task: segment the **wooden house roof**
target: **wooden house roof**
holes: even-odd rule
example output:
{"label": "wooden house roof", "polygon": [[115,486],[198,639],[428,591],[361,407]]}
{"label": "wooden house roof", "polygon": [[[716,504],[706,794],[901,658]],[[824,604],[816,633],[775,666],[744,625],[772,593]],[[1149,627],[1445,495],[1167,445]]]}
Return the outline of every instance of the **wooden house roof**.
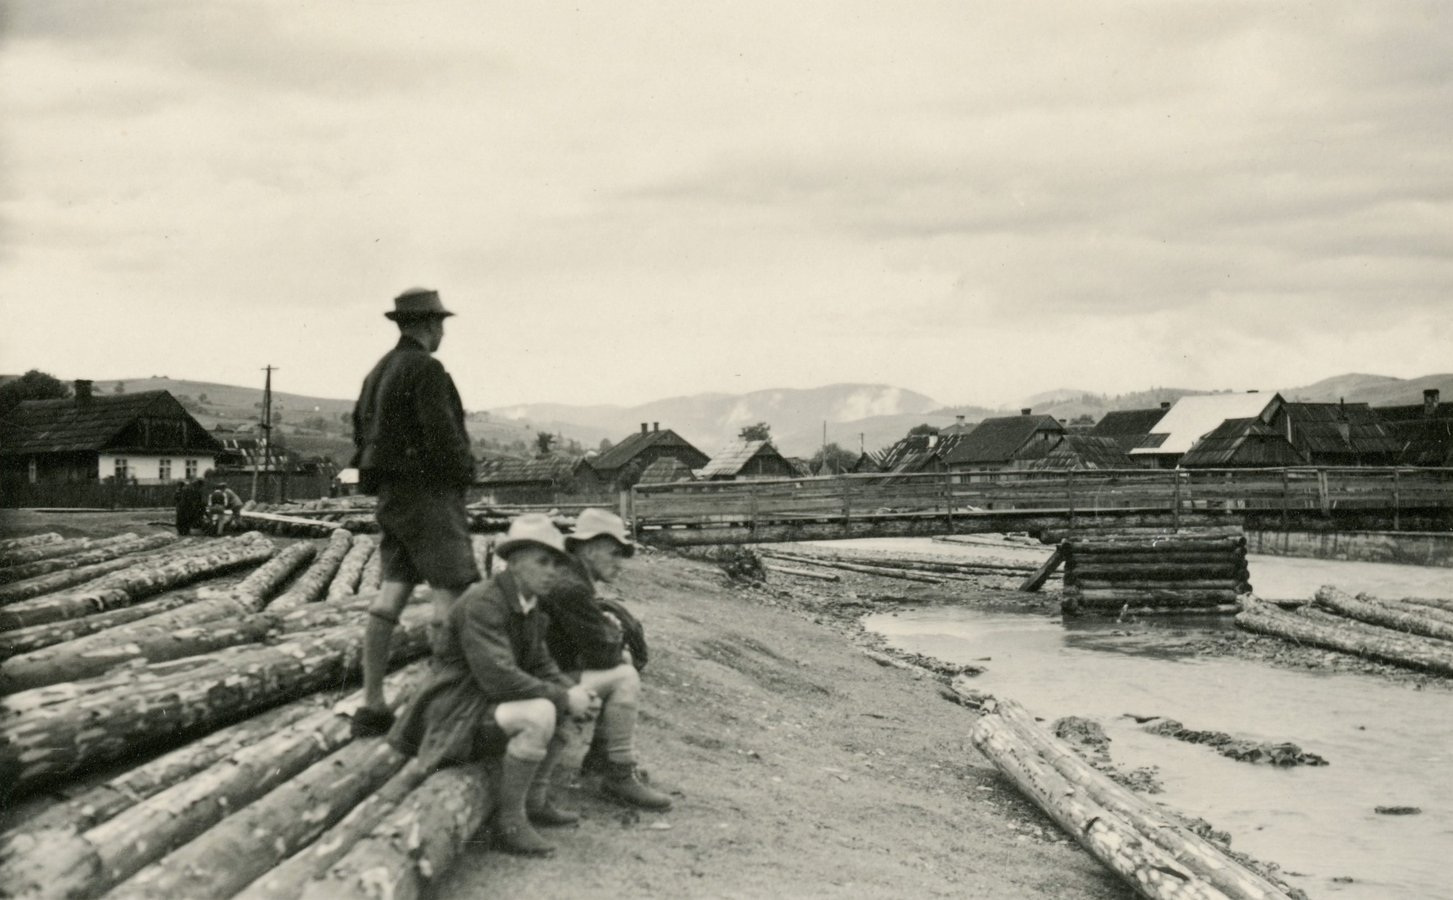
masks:
{"label": "wooden house roof", "polygon": [[684,463],[674,457],[663,457],[654,461],[642,471],[638,484],[643,485],[671,483],[694,480],[694,476],[690,468]]}
{"label": "wooden house roof", "polygon": [[1267,424],[1258,417],[1227,419],[1199,440],[1180,460],[1180,466],[1207,468],[1240,466],[1255,467],[1276,467],[1306,464],[1307,460],[1285,437],[1281,431]]}
{"label": "wooden house roof", "polygon": [[523,460],[503,457],[482,461],[477,467],[475,483],[482,485],[519,485],[530,484],[549,485],[567,483],[573,476],[576,467],[580,461],[570,457],[551,455],[544,457]]}
{"label": "wooden house roof", "polygon": [[1184,396],[1178,399],[1156,424],[1150,436],[1163,435],[1159,443],[1144,442],[1128,451],[1133,455],[1178,455],[1188,452],[1195,443],[1229,419],[1256,417],[1268,423],[1284,399],[1277,393],[1267,394],[1257,393],[1228,393]]}
{"label": "wooden house roof", "polygon": [[1126,469],[1138,467],[1134,460],[1125,452],[1113,437],[1070,433],[1065,435],[1058,441],[1041,457],[1030,462],[1031,469]]}
{"label": "wooden house roof", "polygon": [[1386,428],[1398,447],[1398,463],[1402,465],[1425,467],[1453,467],[1453,417],[1429,417],[1386,423]]}
{"label": "wooden house roof", "polygon": [[[670,429],[663,430],[637,431],[589,460],[589,465],[598,472],[613,472],[625,466],[646,449],[657,446],[679,448],[694,454],[703,462],[708,459],[707,455]],[[691,459],[681,460],[690,465]]]}
{"label": "wooden house roof", "polygon": [[151,416],[185,420],[195,442],[186,448],[198,452],[219,452],[222,446],[166,391],[147,391],[127,394],[94,395],[84,403],[75,398],[23,401],[0,417],[0,455],[24,455],[92,451],[99,451],[112,445],[128,427],[140,419]]}
{"label": "wooden house roof", "polygon": [[[914,434],[906,436],[871,459],[879,471],[886,473],[912,473],[920,471],[935,459],[944,459],[965,437],[964,433],[940,434]],[[859,470],[854,471],[872,471],[867,469]]]}
{"label": "wooden house roof", "polygon": [[1037,432],[1046,431],[1056,434],[1065,434],[1065,427],[1055,417],[1044,415],[1020,415],[985,419],[971,432],[961,437],[954,448],[945,454],[944,459],[948,464],[957,466],[1005,463],[1017,458]]}
{"label": "wooden house roof", "polygon": [[782,458],[769,439],[768,440],[744,441],[725,447],[712,457],[709,462],[696,473],[698,478],[705,479],[716,477],[735,477],[753,460],[761,456],[773,456]]}
{"label": "wooden house roof", "polygon": [[1336,455],[1355,455],[1363,457],[1394,457],[1402,448],[1386,429],[1378,414],[1365,403],[1317,403],[1289,402],[1282,405],[1279,416],[1290,425],[1288,432],[1290,443],[1309,460],[1317,456]]}
{"label": "wooden house roof", "polygon": [[1105,437],[1113,439],[1120,448],[1127,451],[1136,447],[1143,446],[1148,436],[1168,410],[1160,408],[1150,409],[1120,410],[1108,412],[1091,428],[1088,434],[1095,437]]}

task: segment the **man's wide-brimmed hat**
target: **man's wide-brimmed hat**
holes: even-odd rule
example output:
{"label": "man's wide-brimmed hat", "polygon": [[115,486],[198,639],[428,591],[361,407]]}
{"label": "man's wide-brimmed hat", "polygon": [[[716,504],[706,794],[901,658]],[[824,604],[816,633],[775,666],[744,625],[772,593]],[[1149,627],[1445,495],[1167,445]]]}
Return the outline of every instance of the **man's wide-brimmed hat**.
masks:
{"label": "man's wide-brimmed hat", "polygon": [[455,315],[444,308],[438,292],[434,290],[423,288],[411,288],[394,299],[395,309],[383,315],[395,322],[447,317]]}
{"label": "man's wide-brimmed hat", "polygon": [[566,539],[567,546],[584,543],[601,536],[610,537],[623,547],[627,558],[635,553],[635,545],[630,539],[624,521],[618,516],[606,510],[597,508],[587,508],[578,515],[573,531]]}
{"label": "man's wide-brimmed hat", "polygon": [[499,556],[507,558],[510,553],[527,545],[541,546],[563,557],[568,557],[563,536],[547,515],[540,513],[528,513],[516,517],[511,523],[505,537],[495,545],[495,553]]}

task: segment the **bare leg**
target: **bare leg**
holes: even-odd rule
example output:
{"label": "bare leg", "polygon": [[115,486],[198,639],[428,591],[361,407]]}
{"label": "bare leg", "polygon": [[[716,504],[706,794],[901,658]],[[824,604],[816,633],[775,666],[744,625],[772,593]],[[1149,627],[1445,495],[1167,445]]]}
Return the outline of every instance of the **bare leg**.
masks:
{"label": "bare leg", "polygon": [[501,767],[499,801],[496,813],[495,835],[500,849],[516,854],[538,856],[551,854],[554,849],[533,830],[527,811],[527,797],[538,773],[549,753],[555,730],[557,716],[555,706],[548,700],[534,699],[499,704],[495,711],[496,722],[510,738]]}
{"label": "bare leg", "polygon": [[388,709],[383,689],[383,683],[388,667],[391,638],[399,616],[411,595],[414,585],[406,582],[384,581],[378,598],[370,608],[363,642],[362,661],[364,684],[364,707],[377,710]]}

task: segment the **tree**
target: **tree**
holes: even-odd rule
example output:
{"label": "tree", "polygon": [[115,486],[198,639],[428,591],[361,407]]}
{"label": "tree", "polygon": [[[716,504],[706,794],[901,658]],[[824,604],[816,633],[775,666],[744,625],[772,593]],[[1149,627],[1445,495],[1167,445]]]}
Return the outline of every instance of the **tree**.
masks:
{"label": "tree", "polygon": [[26,400],[63,399],[71,396],[71,389],[69,385],[49,374],[33,368],[23,375],[0,386],[0,412],[5,411]]}
{"label": "tree", "polygon": [[612,441],[608,438],[602,438],[598,446],[599,452],[603,453],[609,450],[614,446]]}
{"label": "tree", "polygon": [[759,422],[755,424],[743,427],[739,433],[740,438],[745,441],[764,441],[770,439],[770,425],[765,422]]}
{"label": "tree", "polygon": [[197,398],[200,403],[209,403],[208,397],[206,393],[200,393]]}
{"label": "tree", "polygon": [[[849,471],[857,461],[858,456],[834,442],[818,450],[810,460],[810,467],[815,474],[839,474]],[[825,459],[827,472],[821,471]]]}
{"label": "tree", "polygon": [[939,435],[940,429],[927,423],[923,423],[910,429],[908,433],[909,436],[924,435]]}
{"label": "tree", "polygon": [[537,455],[541,456],[545,456],[549,454],[556,440],[555,436],[547,432],[542,431],[536,433],[535,439]]}
{"label": "tree", "polygon": [[126,393],[126,383],[123,381],[118,381],[114,386],[113,393],[118,394],[122,394]]}

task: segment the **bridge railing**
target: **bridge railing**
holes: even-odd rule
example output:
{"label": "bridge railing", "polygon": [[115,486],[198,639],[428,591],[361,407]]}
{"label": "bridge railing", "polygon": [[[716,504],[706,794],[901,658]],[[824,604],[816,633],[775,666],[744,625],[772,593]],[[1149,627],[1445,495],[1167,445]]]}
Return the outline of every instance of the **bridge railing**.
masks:
{"label": "bridge railing", "polygon": [[951,516],[1010,511],[1062,511],[1072,515],[1112,510],[1191,511],[1382,509],[1453,507],[1453,469],[1317,467],[1267,469],[985,470],[728,481],[683,482],[635,487],[630,492],[629,513],[639,527],[748,524],[802,520],[850,520],[880,517]]}

